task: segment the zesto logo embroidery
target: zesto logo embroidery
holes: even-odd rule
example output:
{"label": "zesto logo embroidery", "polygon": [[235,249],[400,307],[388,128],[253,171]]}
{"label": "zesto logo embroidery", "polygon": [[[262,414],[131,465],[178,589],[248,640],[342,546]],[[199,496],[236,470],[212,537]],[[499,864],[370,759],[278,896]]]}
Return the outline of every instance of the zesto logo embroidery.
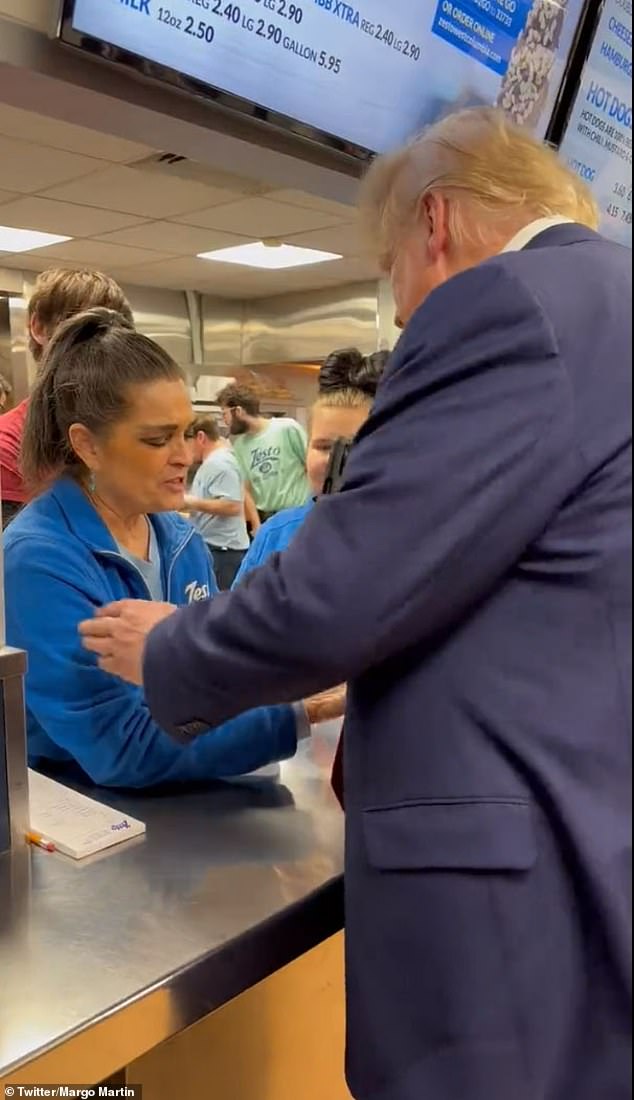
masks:
{"label": "zesto logo embroidery", "polygon": [[277,476],[278,472],[277,465],[279,463],[281,450],[279,446],[272,446],[268,448],[257,448],[252,451],[250,466],[251,471],[255,471],[265,480],[272,476]]}
{"label": "zesto logo embroidery", "polygon": [[210,590],[208,584],[201,584],[197,581],[193,581],[185,586],[185,594],[188,604],[204,601],[210,598]]}

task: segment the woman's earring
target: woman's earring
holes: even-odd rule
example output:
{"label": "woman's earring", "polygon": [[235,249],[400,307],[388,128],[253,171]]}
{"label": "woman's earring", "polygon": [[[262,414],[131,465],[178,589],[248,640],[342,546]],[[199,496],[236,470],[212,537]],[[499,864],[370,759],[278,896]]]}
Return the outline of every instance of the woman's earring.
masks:
{"label": "woman's earring", "polygon": [[94,472],[90,470],[88,480],[88,490],[91,495],[95,494],[96,488],[96,480]]}

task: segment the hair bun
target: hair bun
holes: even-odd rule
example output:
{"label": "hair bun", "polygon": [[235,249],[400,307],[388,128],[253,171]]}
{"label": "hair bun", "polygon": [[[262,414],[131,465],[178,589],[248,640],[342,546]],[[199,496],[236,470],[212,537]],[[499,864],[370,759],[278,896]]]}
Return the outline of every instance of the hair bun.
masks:
{"label": "hair bun", "polygon": [[378,386],[390,354],[386,351],[380,351],[364,357],[356,347],[333,352],[325,361],[319,373],[319,393],[324,394],[347,389],[357,390],[373,398],[376,394]]}
{"label": "hair bun", "polygon": [[73,345],[85,342],[102,335],[114,328],[133,329],[128,320],[115,310],[104,307],[95,307],[78,314],[66,322],[66,334],[71,337]]}

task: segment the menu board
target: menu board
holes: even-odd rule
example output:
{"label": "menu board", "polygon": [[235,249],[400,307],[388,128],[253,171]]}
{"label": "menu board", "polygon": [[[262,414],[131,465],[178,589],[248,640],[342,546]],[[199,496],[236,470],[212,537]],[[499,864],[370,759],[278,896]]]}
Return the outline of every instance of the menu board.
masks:
{"label": "menu board", "polygon": [[66,41],[95,50],[95,41],[116,49],[97,52],[125,64],[122,52],[150,63],[143,71],[162,80],[178,74],[264,110],[307,128],[306,136],[322,135],[350,145],[353,151],[387,152],[445,113],[459,106],[498,103],[516,120],[542,136],[546,131],[581,12],[581,0],[257,0],[67,0],[61,35]]}
{"label": "menu board", "polygon": [[588,59],[582,74],[579,88],[561,145],[561,153],[572,167],[591,187],[600,206],[602,231],[611,238],[630,247],[632,243],[632,0],[605,0]]}

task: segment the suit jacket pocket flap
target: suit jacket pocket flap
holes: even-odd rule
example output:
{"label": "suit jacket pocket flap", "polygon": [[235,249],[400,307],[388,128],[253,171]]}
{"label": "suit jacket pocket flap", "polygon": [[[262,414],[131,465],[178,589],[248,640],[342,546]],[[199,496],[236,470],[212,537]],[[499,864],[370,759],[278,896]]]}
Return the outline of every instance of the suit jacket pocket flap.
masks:
{"label": "suit jacket pocket flap", "polygon": [[536,842],[531,805],[520,800],[429,800],[364,810],[363,825],[367,853],[370,864],[377,869],[406,871],[417,870],[513,871],[526,871],[532,867],[537,857]]}

